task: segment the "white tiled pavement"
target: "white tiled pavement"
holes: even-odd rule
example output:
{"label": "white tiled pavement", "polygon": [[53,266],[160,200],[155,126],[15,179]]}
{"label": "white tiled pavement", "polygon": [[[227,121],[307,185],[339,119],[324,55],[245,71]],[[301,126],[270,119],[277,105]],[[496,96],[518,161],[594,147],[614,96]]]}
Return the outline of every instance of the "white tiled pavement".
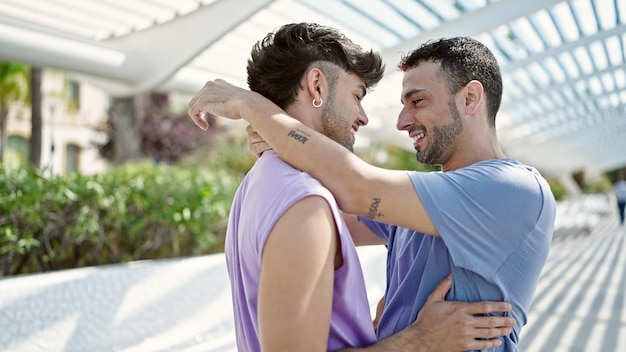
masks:
{"label": "white tiled pavement", "polygon": [[[189,258],[138,262],[0,279],[0,351],[12,352],[99,351],[143,352],[148,351],[198,351],[235,352],[229,285],[222,254]],[[626,306],[623,301],[626,290],[626,227],[618,227],[610,197],[594,196],[559,204],[558,229],[548,262],[544,270],[529,317],[529,323],[522,332],[521,352],[563,352],[567,351],[626,352]],[[361,247],[359,252],[364,268],[372,310],[384,291],[385,247]]]}

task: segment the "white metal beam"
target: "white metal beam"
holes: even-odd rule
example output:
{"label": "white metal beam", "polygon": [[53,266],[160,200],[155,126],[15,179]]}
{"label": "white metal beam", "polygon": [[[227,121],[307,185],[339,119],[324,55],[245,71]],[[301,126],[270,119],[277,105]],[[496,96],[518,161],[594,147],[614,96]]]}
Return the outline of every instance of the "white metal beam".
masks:
{"label": "white metal beam", "polygon": [[61,36],[26,25],[20,26],[14,21],[10,22],[5,18],[0,17],[0,58],[60,69],[78,74],[104,89],[114,96],[130,96],[150,90],[175,75],[177,71],[213,43],[261,9],[269,4],[274,0],[260,0],[252,2],[245,0],[223,0],[212,3],[186,15],[160,25],[122,37],[99,42],[68,36]]}
{"label": "white metal beam", "polygon": [[429,40],[457,36],[473,36],[493,29],[499,26],[513,21],[523,16],[525,16],[558,3],[563,2],[563,0],[502,0],[492,3],[477,10],[469,12],[452,21],[443,23],[431,30],[423,32],[416,36],[384,51],[382,54],[384,59],[387,64],[386,71],[396,71],[396,65],[399,53],[411,51]]}

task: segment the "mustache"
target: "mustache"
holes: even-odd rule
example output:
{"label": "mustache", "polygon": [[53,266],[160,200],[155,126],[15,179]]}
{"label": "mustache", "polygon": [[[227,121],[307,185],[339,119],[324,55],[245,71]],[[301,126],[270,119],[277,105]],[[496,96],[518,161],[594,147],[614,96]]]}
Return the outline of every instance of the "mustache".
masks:
{"label": "mustache", "polygon": [[426,128],[422,125],[413,125],[408,131],[409,135],[410,134],[417,132],[422,132],[426,133]]}

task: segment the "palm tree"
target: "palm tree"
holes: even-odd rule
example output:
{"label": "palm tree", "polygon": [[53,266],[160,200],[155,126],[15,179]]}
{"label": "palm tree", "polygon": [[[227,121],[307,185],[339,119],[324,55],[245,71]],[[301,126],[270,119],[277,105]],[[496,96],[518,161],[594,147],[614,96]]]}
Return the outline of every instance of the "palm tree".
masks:
{"label": "palm tree", "polygon": [[8,137],[6,134],[9,104],[13,102],[28,102],[30,66],[24,64],[7,62],[0,62],[0,163],[2,163]]}
{"label": "palm tree", "polygon": [[30,74],[30,89],[31,111],[31,135],[29,145],[29,160],[31,165],[39,169],[41,163],[42,141],[42,96],[41,88],[42,70],[40,67],[32,66]]}

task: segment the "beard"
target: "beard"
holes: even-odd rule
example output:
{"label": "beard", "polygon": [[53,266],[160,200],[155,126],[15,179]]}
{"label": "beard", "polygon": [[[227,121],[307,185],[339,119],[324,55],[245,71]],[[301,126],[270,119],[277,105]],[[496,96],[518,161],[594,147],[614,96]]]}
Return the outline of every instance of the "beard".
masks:
{"label": "beard", "polygon": [[341,116],[336,106],[334,99],[331,91],[329,94],[329,98],[325,105],[322,107],[321,116],[323,134],[345,147],[352,152],[354,142],[351,131],[351,124],[348,123],[346,119]]}
{"label": "beard", "polygon": [[463,126],[460,115],[453,98],[451,98],[449,102],[449,108],[450,114],[453,119],[451,123],[441,126],[434,127],[429,134],[429,138],[431,141],[428,146],[421,151],[419,150],[416,151],[416,160],[421,163],[429,165],[436,165],[443,164],[442,156],[446,150],[448,150],[454,142],[456,138],[463,130]]}

